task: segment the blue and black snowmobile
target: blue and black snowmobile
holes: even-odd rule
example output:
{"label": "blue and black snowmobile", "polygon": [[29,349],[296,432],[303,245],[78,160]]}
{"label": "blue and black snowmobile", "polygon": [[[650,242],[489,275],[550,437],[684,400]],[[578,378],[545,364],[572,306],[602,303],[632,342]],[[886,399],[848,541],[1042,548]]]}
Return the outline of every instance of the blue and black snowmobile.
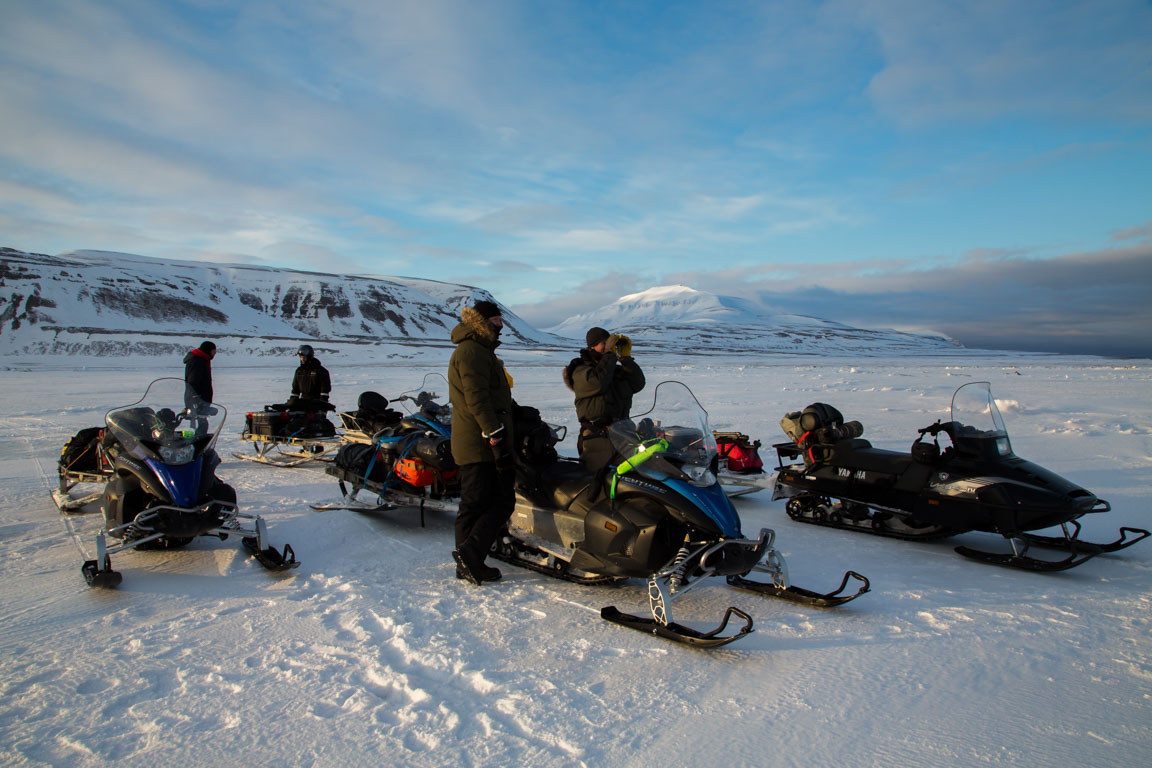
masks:
{"label": "blue and black snowmobile", "polygon": [[[215,471],[221,460],[214,449],[227,412],[223,406],[207,403],[187,392],[183,379],[163,378],[152,381],[141,400],[107,412],[101,451],[110,465],[109,478],[102,494],[104,526],[96,538],[96,559],[85,561],[81,570],[89,586],[113,587],[121,582],[121,573],[112,570],[110,555],[128,549],[171,549],[185,546],[198,536],[237,537],[260,564],[271,570],[283,570],[299,565],[290,546],[281,551],[267,545],[268,534],[263,518],[239,512],[235,490],[216,476]],[[109,547],[108,537],[122,541],[119,545]]]}
{"label": "blue and black snowmobile", "polygon": [[[517,504],[506,533],[495,545],[494,557],[551,576],[581,583],[601,583],[633,578],[647,579],[650,617],[627,614],[610,605],[600,611],[604,620],[699,647],[715,647],[734,641],[752,631],[753,619],[741,609],[729,606],[717,628],[703,632],[671,620],[673,602],[710,577],[724,577],[730,585],[795,602],[824,607],[843,604],[868,591],[868,580],[852,571],[845,574],[836,592],[821,594],[790,585],[784,557],[774,548],[775,533],[766,527],[754,538],[744,537],[739,516],[717,479],[718,449],[705,412],[687,386],[678,382],[661,382],[655,389],[653,407],[647,412],[611,425],[608,430],[617,456],[605,472],[588,472],[578,460],[562,458],[539,447],[547,443],[538,427],[517,422]],[[862,583],[857,593],[843,594],[850,578]],[[724,632],[733,616],[743,621],[743,626],[728,634]],[[755,573],[768,581],[747,578]]]}
{"label": "blue and black snowmobile", "polygon": [[[955,390],[951,406],[951,420],[923,427],[908,453],[878,449],[862,438],[863,426],[857,421],[844,421],[842,414],[832,406],[818,402],[782,418],[781,425],[792,441],[775,445],[780,462],[773,499],[787,499],[786,513],[796,521],[910,540],[935,539],[972,531],[996,533],[1008,540],[1012,551],[999,553],[957,546],[959,554],[982,562],[1036,571],[1057,571],[1077,566],[1100,554],[1118,551],[1150,536],[1147,530],[1122,526],[1119,539],[1102,545],[1080,539],[1080,517],[1110,511],[1110,505],[1089,491],[1044,468],[1016,456],[988,382],[971,382]],[[1052,560],[1029,556],[1031,546],[1068,552],[1064,559]],[[1058,526],[1062,535],[1048,537],[1034,532]],[[952,445],[940,450],[939,434],[948,435]]]}

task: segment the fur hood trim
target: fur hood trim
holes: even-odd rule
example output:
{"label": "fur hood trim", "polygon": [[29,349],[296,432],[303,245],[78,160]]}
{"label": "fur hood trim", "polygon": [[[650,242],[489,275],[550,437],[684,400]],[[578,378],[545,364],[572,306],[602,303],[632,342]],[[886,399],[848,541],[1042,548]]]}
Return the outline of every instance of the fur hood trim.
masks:
{"label": "fur hood trim", "polygon": [[498,337],[497,329],[485,318],[471,306],[465,306],[460,310],[461,321],[466,330],[479,339],[491,345],[497,341]]}

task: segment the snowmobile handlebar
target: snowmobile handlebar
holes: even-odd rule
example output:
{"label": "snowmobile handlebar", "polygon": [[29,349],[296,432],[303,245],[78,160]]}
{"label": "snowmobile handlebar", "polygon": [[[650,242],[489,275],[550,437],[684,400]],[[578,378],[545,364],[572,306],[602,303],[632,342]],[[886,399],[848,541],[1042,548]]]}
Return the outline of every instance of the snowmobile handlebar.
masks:
{"label": "snowmobile handlebar", "polygon": [[941,432],[952,435],[951,427],[954,422],[942,423],[938,421],[927,427],[918,429],[918,433],[921,435],[928,434],[934,437],[938,435]]}

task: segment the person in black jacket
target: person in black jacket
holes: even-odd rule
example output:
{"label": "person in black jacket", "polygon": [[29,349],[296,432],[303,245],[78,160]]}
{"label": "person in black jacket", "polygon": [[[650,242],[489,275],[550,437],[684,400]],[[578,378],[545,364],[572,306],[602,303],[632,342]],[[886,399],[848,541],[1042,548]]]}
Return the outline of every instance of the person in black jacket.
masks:
{"label": "person in black jacket", "polygon": [[291,400],[303,406],[302,410],[326,410],[326,408],[314,402],[328,403],[331,389],[331,381],[329,373],[315,357],[313,347],[303,343],[296,352],[301,362],[294,375],[292,385]]}
{"label": "person in black jacket", "polygon": [[586,334],[586,348],[564,368],[562,379],[575,396],[574,403],[581,426],[577,445],[581,460],[587,469],[599,470],[611,462],[614,452],[606,429],[613,422],[628,418],[634,394],[642,390],[646,382],[643,372],[631,355],[631,342],[625,335],[611,334],[601,327],[593,327]]}
{"label": "person in black jacket", "polygon": [[203,341],[199,347],[190,351],[183,359],[185,366],[185,406],[195,413],[204,412],[213,400],[213,389],[211,367],[211,362],[216,354],[216,345],[210,341]]}

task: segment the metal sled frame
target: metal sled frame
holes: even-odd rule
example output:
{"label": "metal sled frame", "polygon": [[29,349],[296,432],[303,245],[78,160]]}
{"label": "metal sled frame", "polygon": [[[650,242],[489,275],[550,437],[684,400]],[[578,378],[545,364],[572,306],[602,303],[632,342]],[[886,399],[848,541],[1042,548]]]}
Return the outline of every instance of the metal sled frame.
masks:
{"label": "metal sled frame", "polygon": [[734,473],[722,470],[717,476],[718,481],[724,489],[725,494],[730,498],[734,498],[774,488],[775,484],[776,474],[763,471],[759,471],[752,473]]}
{"label": "metal sled frame", "polygon": [[96,559],[86,561],[82,566],[82,573],[89,586],[113,587],[121,582],[121,574],[111,568],[110,555],[163,539],[171,533],[160,531],[116,546],[108,547],[107,536],[149,521],[163,511],[206,513],[211,506],[220,505],[225,516],[220,524],[198,532],[195,536],[214,536],[223,541],[230,536],[241,536],[244,547],[268,570],[285,570],[299,566],[290,544],[285,546],[282,552],[264,544],[268,538],[266,523],[260,516],[240,512],[235,505],[214,501],[195,509],[183,508],[170,505],[157,505],[142,512],[131,522],[109,529],[102,529],[96,536]]}
{"label": "metal sled frame", "polygon": [[[367,478],[348,470],[329,465],[324,471],[337,478],[343,502],[332,504],[328,503],[312,504],[311,508],[320,511],[326,510],[343,509],[369,513],[407,507],[415,508],[419,510],[421,527],[426,527],[425,510],[436,510],[455,514],[459,508],[459,499],[454,497],[440,498],[418,495],[392,486],[388,483]],[[376,501],[372,503],[362,502],[355,497],[363,490],[376,494]]]}
{"label": "metal sled frame", "polygon": [[100,471],[94,472],[73,471],[58,465],[59,479],[59,489],[52,492],[53,499],[61,511],[67,513],[75,512],[100,499],[103,494],[103,488],[78,497],[72,497],[70,493],[75,486],[82,484],[105,484],[114,474],[113,462],[102,445],[96,443],[96,453]]}
{"label": "metal sled frame", "polygon": [[[247,432],[241,432],[241,439],[253,443],[256,455],[233,453],[234,458],[288,468],[315,461],[331,461],[332,457],[328,455],[346,441],[340,436],[316,438],[279,437],[273,436],[257,435]],[[295,450],[285,450],[284,446],[290,446]]]}

